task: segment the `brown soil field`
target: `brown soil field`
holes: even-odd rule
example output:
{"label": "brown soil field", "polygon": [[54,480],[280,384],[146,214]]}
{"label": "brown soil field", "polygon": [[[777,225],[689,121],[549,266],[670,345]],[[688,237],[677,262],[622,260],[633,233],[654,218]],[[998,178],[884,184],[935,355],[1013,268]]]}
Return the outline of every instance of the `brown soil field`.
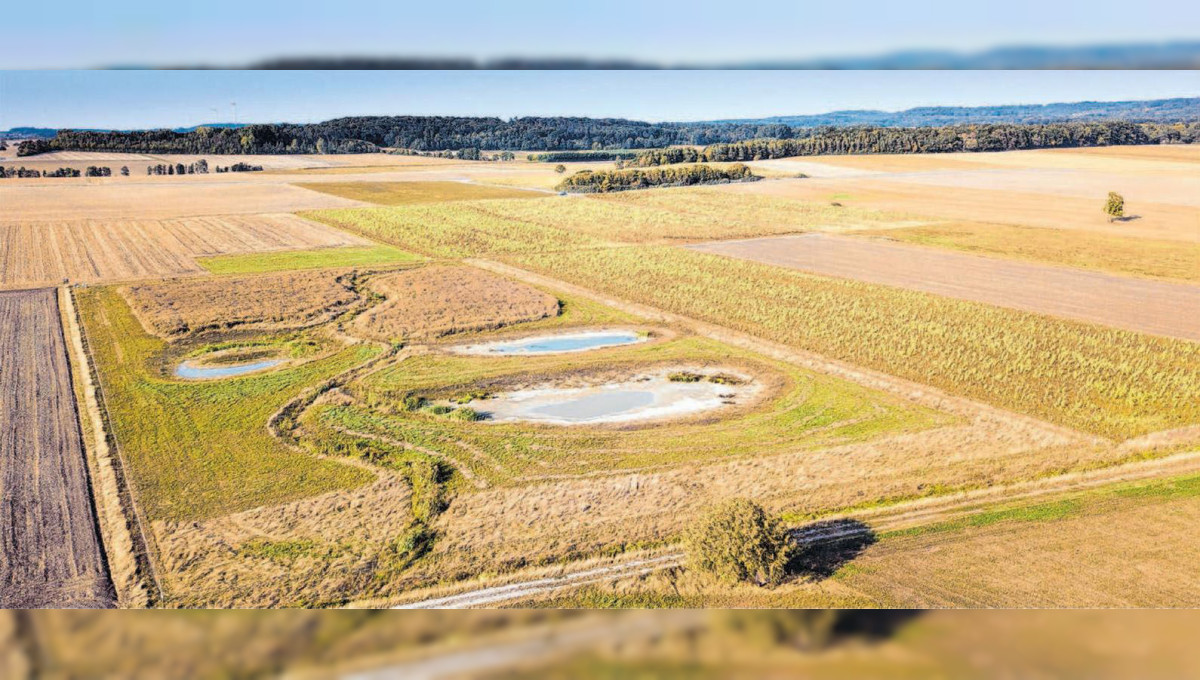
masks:
{"label": "brown soil field", "polygon": [[822,202],[838,202],[848,206],[894,211],[943,219],[986,222],[1089,231],[1100,233],[1165,240],[1200,242],[1200,208],[1184,205],[1139,203],[1135,206],[1127,204],[1128,212],[1139,216],[1135,220],[1111,223],[1102,213],[1104,194],[1092,199],[1050,194],[973,188],[953,188],[905,183],[872,178],[778,180],[722,186],[719,190],[752,195],[768,195]]}
{"label": "brown soil field", "polygon": [[0,288],[56,284],[66,279],[76,282],[119,281],[206,272],[194,258],[226,254],[362,245],[369,243],[358,237],[289,214],[264,214],[260,215],[233,215],[162,220],[149,219],[73,220],[46,222],[0,222]]}
{"label": "brown soil field", "polygon": [[382,340],[393,340],[417,338],[434,338],[455,333],[499,328],[503,326],[555,316],[559,313],[559,302],[555,297],[522,283],[473,267],[451,266],[430,266],[381,277],[370,282],[369,287],[385,296],[386,302],[360,315],[351,326],[351,332],[367,337]]}
{"label": "brown soil field", "polygon": [[0,293],[0,443],[0,589],[0,608],[74,607],[114,607],[116,595],[107,570],[93,506],[56,291],[55,289]]}
{"label": "brown soil field", "polygon": [[4,223],[89,219],[102,220],[117,218],[140,219],[163,219],[181,217],[257,213],[277,213],[314,209],[365,206],[361,202],[313,192],[277,180],[247,179],[232,173],[219,175],[130,179],[122,178],[89,181],[81,179],[47,179],[0,183],[0,204],[5,206]]}
{"label": "brown soil field", "polygon": [[958,171],[893,174],[888,176],[888,181],[942,187],[952,190],[963,189],[983,189],[1008,192],[1043,194],[1094,200],[1098,214],[1108,191],[1115,190],[1125,196],[1127,214],[1138,214],[1140,204],[1159,204],[1185,206],[1200,208],[1200,174],[1191,166],[1186,166],[1190,172],[1165,174],[1134,173],[1122,168],[1114,168],[1106,171],[1048,168],[1009,168],[995,167],[982,171]]}
{"label": "brown soil field", "polygon": [[942,251],[927,247],[871,241],[836,234],[810,234],[691,245],[691,249],[797,269],[813,273],[889,285],[1154,334],[1200,341],[1200,286],[1111,275],[1061,267]]}
{"label": "brown soil field", "polygon": [[148,332],[168,339],[210,330],[249,326],[260,329],[300,328],[327,321],[350,308],[362,298],[355,289],[354,274],[343,270],[311,270],[298,272],[285,272],[237,278],[185,279],[135,285],[123,289],[126,299]]}
{"label": "brown soil field", "polygon": [[[806,157],[797,157],[794,161],[808,162],[858,170],[887,173],[938,170],[965,170],[986,169],[988,165],[974,159],[980,154],[948,154],[885,154],[863,155],[837,155]],[[777,165],[776,169],[782,169],[787,166]],[[792,161],[793,159],[775,159]]]}

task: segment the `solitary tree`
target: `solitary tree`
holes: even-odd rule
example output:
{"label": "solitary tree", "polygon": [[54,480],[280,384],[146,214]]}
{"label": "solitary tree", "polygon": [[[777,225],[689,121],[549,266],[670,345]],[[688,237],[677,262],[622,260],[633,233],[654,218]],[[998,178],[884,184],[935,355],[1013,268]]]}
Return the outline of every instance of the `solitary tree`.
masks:
{"label": "solitary tree", "polygon": [[759,585],[775,585],[782,581],[791,550],[790,539],[778,520],[769,516],[759,505],[747,499],[732,499],[713,508],[684,537],[690,560],[693,566],[726,581],[755,583]]}
{"label": "solitary tree", "polygon": [[1109,216],[1109,221],[1111,222],[1118,218],[1124,218],[1124,198],[1119,193],[1109,191],[1104,210],[1105,214]]}
{"label": "solitary tree", "polygon": [[122,166],[120,170],[122,176],[128,176],[130,175],[130,171],[128,167],[129,166]]}
{"label": "solitary tree", "polygon": [[565,173],[566,169],[565,165],[559,164],[555,166],[554,171],[559,174]]}

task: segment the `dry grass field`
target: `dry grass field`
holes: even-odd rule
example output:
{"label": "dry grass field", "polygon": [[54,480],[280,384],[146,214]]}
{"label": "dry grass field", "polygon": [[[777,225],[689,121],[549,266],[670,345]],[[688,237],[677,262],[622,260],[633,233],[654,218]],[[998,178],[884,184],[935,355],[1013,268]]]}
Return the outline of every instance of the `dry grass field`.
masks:
{"label": "dry grass field", "polygon": [[1133,276],[1200,282],[1200,243],[1150,239],[1066,230],[971,222],[945,222],[923,226],[858,231],[855,235],[870,236],[885,240],[1000,257],[1017,259]]}
{"label": "dry grass field", "polygon": [[383,205],[402,205],[414,203],[438,203],[450,201],[521,198],[535,198],[541,196],[540,192],[483,185],[464,182],[437,181],[383,182],[337,182],[301,183],[296,185],[310,190],[349,199]]}
{"label": "dry grass field", "polygon": [[161,337],[168,338],[219,330],[247,327],[275,330],[301,328],[325,322],[350,309],[362,299],[356,288],[355,273],[342,270],[286,272],[239,278],[180,280],[132,285],[123,289],[126,298],[147,329]]}
{"label": "dry grass field", "polygon": [[[823,275],[887,285],[1147,333],[1200,342],[1200,285],[1145,280],[1016,261],[950,252],[895,243],[876,242],[839,235],[814,233],[805,235],[719,242],[689,246],[694,250],[790,268]],[[1193,273],[1200,278],[1200,267]]]}
{"label": "dry grass field", "polygon": [[67,355],[55,289],[0,293],[0,459],[0,597],[0,608],[76,607],[112,607],[117,599],[108,573],[95,516]]}
{"label": "dry grass field", "polygon": [[0,222],[0,288],[59,284],[66,278],[73,282],[101,282],[153,278],[205,272],[195,258],[225,254],[366,245],[363,240],[292,215],[281,214],[197,217],[166,220],[142,219],[112,220],[73,220],[49,222]]}
{"label": "dry grass field", "polygon": [[884,179],[868,178],[781,180],[732,185],[720,189],[733,194],[780,197],[824,203],[836,202],[860,209],[892,211],[933,219],[982,222],[1091,232],[1132,238],[1200,242],[1200,208],[1187,205],[1142,203],[1135,205],[1127,204],[1127,212],[1140,216],[1134,221],[1110,223],[1102,213],[1104,194],[1091,198],[1016,191],[1006,191],[978,188],[955,188],[901,183]]}
{"label": "dry grass field", "polygon": [[368,285],[370,289],[384,296],[386,301],[358,316],[350,327],[351,332],[364,337],[387,341],[426,339],[457,333],[490,329],[554,316],[559,313],[559,302],[555,297],[528,286],[479,269],[457,266],[430,266],[374,278]]}

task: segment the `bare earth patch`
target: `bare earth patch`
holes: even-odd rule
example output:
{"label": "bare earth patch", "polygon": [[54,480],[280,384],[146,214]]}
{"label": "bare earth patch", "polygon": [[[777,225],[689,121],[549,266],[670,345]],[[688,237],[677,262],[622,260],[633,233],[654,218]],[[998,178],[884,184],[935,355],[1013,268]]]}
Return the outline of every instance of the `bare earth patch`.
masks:
{"label": "bare earth patch", "polygon": [[53,289],[0,293],[0,608],[80,607],[112,607],[117,597],[107,571],[93,508],[80,429],[56,294]]}
{"label": "bare earth patch", "polygon": [[483,330],[554,316],[560,311],[557,298],[527,285],[478,268],[455,266],[430,266],[386,276],[371,281],[370,287],[386,297],[386,302],[362,314],[352,325],[352,332],[375,339],[386,340],[420,338],[434,338],[455,333]]}
{"label": "bare earth patch", "polygon": [[300,328],[328,321],[359,301],[360,297],[353,287],[354,274],[345,271],[323,270],[319,271],[285,272],[247,277],[210,279],[177,280],[131,286],[123,289],[126,298],[143,325],[151,332],[163,338],[173,338],[214,329],[223,329],[249,325],[262,329]]}

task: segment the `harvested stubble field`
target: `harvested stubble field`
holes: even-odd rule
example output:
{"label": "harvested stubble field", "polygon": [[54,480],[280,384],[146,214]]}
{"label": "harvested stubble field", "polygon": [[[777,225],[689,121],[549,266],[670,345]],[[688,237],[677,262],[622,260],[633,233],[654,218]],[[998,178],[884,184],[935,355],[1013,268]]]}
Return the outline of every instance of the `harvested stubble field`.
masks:
{"label": "harvested stubble field", "polygon": [[0,223],[0,287],[58,284],[67,278],[74,282],[98,282],[149,278],[205,272],[195,258],[235,253],[366,245],[361,239],[292,215],[282,214],[201,217],[167,220],[140,219],[118,220],[71,220],[48,222],[20,222],[5,220]]}
{"label": "harvested stubble field", "polygon": [[272,183],[261,179],[229,177],[240,172],[220,175],[204,175],[181,178],[145,178],[136,182],[121,178],[84,183],[80,180],[46,179],[0,184],[0,204],[5,206],[4,223],[71,221],[84,216],[91,220],[156,220],[186,217],[245,214],[286,213],[301,210],[365,206],[360,202],[311,191],[279,181]]}
{"label": "harvested stubble field", "polygon": [[165,338],[245,327],[260,329],[276,329],[303,328],[328,321],[358,305],[363,299],[357,289],[357,276],[354,271],[338,270],[283,272],[235,278],[185,279],[134,285],[122,289],[134,312],[153,333]]}
{"label": "harvested stubble field", "polygon": [[55,289],[0,293],[0,439],[0,575],[0,608],[76,607],[111,607],[117,599],[108,572],[95,518],[67,354]]}
{"label": "harvested stubble field", "polygon": [[376,277],[367,285],[371,290],[384,296],[385,301],[358,316],[350,327],[351,332],[364,337],[386,341],[434,338],[451,334],[491,329],[556,316],[559,311],[559,303],[555,297],[524,284],[472,267],[437,265]]}
{"label": "harvested stubble field", "polygon": [[537,198],[544,195],[540,192],[491,186],[465,182],[443,181],[357,182],[335,182],[301,183],[296,185],[310,190],[354,200],[383,205],[403,205],[417,203],[434,203],[473,200],[526,198]]}
{"label": "harvested stubble field", "polygon": [[1109,272],[1127,275],[1200,282],[1200,243],[1192,243],[1043,228],[972,222],[946,222],[932,225],[871,231],[859,231],[857,235],[952,250]]}
{"label": "harvested stubble field", "polygon": [[909,379],[1021,413],[1119,440],[1200,423],[1200,344],[1165,339],[860,282],[819,277],[765,265],[667,247],[643,247],[511,256],[513,263],[582,286]]}
{"label": "harvested stubble field", "polygon": [[912,246],[906,244],[871,241],[837,234],[811,234],[709,243],[690,246],[694,250],[795,269],[811,273],[892,286],[1158,335],[1200,342],[1200,285],[1148,280]]}

